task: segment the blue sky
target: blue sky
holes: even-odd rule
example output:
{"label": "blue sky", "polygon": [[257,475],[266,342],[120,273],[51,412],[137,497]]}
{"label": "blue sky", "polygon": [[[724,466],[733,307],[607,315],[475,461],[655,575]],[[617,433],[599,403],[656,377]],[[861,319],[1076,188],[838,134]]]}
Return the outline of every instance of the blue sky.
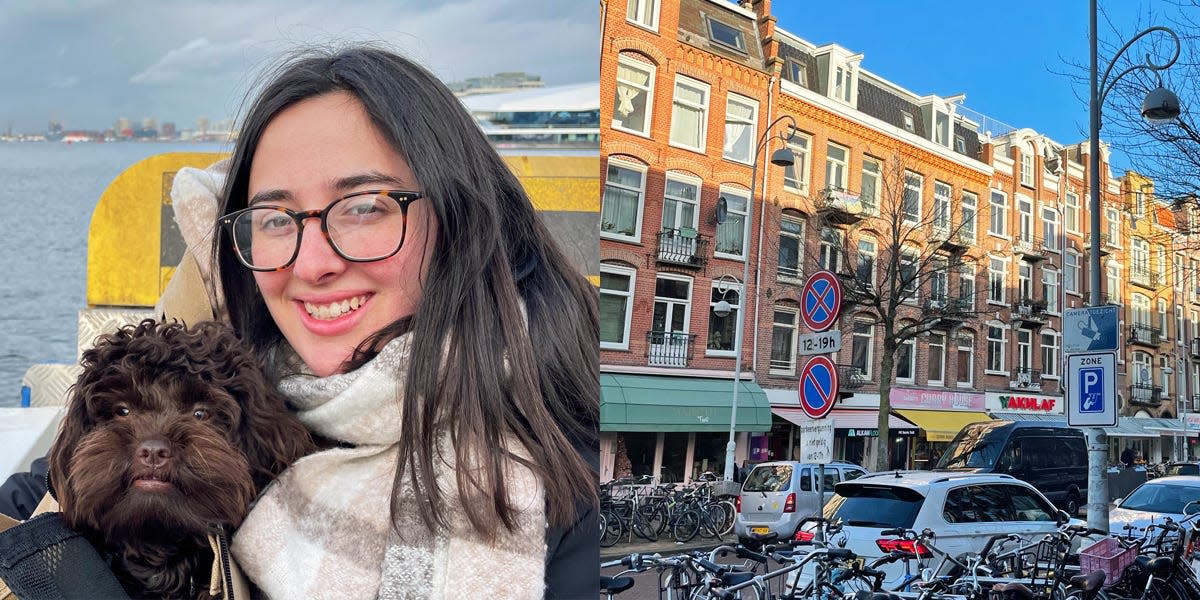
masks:
{"label": "blue sky", "polygon": [[[1060,74],[1072,69],[1067,61],[1088,65],[1088,3],[1083,0],[1009,0],[1005,2],[883,1],[808,2],[775,0],[771,6],[781,28],[815,45],[834,43],[864,55],[862,67],[919,95],[936,94],[943,97],[966,93],[965,107],[1015,127],[1029,127],[1065,145],[1085,140],[1088,123],[1087,88]],[[1099,39],[1120,45],[1158,18],[1149,12],[1170,8],[1160,1],[1110,0],[1101,3],[1112,22],[1111,28],[1100,16]],[[1113,104],[1117,94],[1111,94],[1104,107],[1104,112],[1137,108]],[[1113,161],[1114,171],[1128,165],[1115,147]],[[1108,61],[1101,50],[1101,73]]]}

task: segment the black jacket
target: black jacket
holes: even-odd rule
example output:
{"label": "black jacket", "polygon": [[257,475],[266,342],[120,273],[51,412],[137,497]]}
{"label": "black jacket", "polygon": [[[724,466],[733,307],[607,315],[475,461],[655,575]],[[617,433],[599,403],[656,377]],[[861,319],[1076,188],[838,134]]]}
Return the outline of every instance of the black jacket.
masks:
{"label": "black jacket", "polygon": [[0,487],[0,513],[18,520],[27,520],[45,495],[47,491],[47,485],[46,481],[48,466],[47,458],[43,457],[32,462],[29,472],[20,472],[12,474]]}

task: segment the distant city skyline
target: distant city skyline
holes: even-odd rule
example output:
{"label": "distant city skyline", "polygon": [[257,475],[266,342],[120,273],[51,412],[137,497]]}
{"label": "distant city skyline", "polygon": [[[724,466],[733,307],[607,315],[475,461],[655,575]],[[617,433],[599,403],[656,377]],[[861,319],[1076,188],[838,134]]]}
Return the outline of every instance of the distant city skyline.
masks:
{"label": "distant city skyline", "polygon": [[594,3],[547,0],[448,0],[440,2],[380,0],[298,7],[283,0],[254,0],[237,4],[178,0],[121,2],[55,0],[41,3],[0,3],[0,54],[21,59],[0,62],[0,133],[42,133],[55,120],[66,130],[105,131],[123,117],[137,124],[146,118],[175,123],[177,130],[193,128],[201,117],[213,123],[235,118],[261,73],[289,49],[302,45],[342,45],[349,42],[368,42],[392,48],[422,63],[444,81],[452,82],[520,71],[539,76],[546,86],[596,80],[599,61],[599,24]]}

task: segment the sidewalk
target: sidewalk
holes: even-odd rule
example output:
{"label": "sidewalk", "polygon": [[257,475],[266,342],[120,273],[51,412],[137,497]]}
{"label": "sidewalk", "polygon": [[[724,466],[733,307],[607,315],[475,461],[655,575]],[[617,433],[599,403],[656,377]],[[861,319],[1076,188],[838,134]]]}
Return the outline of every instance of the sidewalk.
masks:
{"label": "sidewalk", "polygon": [[653,554],[658,553],[664,556],[679,554],[696,550],[710,550],[719,545],[737,545],[737,538],[731,533],[721,538],[705,538],[698,535],[686,543],[677,543],[668,536],[661,538],[654,543],[634,536],[633,542],[621,542],[611,547],[605,548],[600,548],[600,558],[601,562],[611,561],[633,553],[646,554]]}

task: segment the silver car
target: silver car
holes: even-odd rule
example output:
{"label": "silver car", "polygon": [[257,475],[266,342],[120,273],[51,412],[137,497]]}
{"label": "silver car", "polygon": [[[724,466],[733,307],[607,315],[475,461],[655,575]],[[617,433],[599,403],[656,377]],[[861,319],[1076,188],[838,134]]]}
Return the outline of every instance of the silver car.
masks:
{"label": "silver car", "polygon": [[1110,532],[1115,534],[1139,536],[1144,533],[1146,525],[1150,523],[1160,523],[1168,517],[1177,522],[1189,515],[1200,512],[1200,476],[1169,476],[1150,480],[1136,488],[1109,512]]}
{"label": "silver car", "polygon": [[[738,513],[735,522],[735,532],[742,544],[753,544],[753,535],[776,534],[779,539],[787,539],[794,535],[802,518],[819,515],[820,506],[818,465],[791,461],[776,461],[757,464],[747,476],[737,501]],[[867,474],[867,469],[850,463],[834,462],[825,465],[824,492],[826,501],[832,498],[836,483],[856,479]]]}

